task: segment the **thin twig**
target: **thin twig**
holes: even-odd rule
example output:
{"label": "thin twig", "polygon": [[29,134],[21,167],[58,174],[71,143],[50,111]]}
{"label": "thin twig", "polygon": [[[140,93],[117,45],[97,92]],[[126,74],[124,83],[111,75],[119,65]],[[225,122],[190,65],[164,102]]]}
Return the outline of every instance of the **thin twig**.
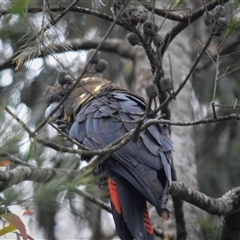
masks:
{"label": "thin twig", "polygon": [[[175,98],[180,92],[190,78],[190,77],[195,69],[197,65],[201,59],[203,55],[207,49],[209,45],[210,44],[213,37],[213,35],[211,34],[201,52],[196,59],[184,80],[179,86],[177,90],[174,93]],[[169,95],[165,101],[155,110],[157,112],[166,106],[173,98],[173,97]]]}
{"label": "thin twig", "polygon": [[[98,17],[99,18],[103,19],[110,22],[114,22],[115,18],[112,17],[107,14],[100,12],[96,10],[90,10],[92,9],[76,6],[74,7],[73,7],[67,12],[75,12],[82,13]],[[56,7],[51,7],[47,10],[50,12],[61,12],[67,9],[69,7],[67,6],[54,6]],[[31,7],[25,10],[29,13],[35,13],[42,12],[44,8],[40,7]],[[128,25],[125,25],[122,21],[122,20],[117,19],[119,20],[115,23],[118,25],[126,29],[127,30],[131,30]],[[7,11],[2,11],[1,13],[2,17],[4,15],[6,15],[10,13]]]}
{"label": "thin twig", "polygon": [[[43,3],[43,10],[42,14],[43,12],[42,17],[42,25],[41,23],[42,26],[40,32],[40,37],[41,35],[40,42],[42,44],[44,44],[44,32],[45,18],[46,5],[45,7],[46,4],[46,1],[44,0]],[[52,19],[52,23],[54,20],[55,19]]]}
{"label": "thin twig", "polygon": [[49,0],[45,0],[47,4],[48,10],[51,20],[52,22],[54,19],[54,18],[52,14],[51,9],[49,2]]}
{"label": "thin twig", "polygon": [[[190,15],[188,14],[184,15],[183,18],[185,22],[180,22],[173,27],[166,35],[165,37],[165,41],[164,45],[162,49],[162,53],[164,53],[174,38],[187,27],[195,21],[202,16],[205,11],[205,7],[203,6],[202,6],[191,14]],[[214,0],[205,5],[208,11],[209,11],[219,4],[219,0]],[[229,0],[222,0],[221,3],[223,4],[227,2],[229,2]]]}
{"label": "thin twig", "polygon": [[83,145],[79,142],[77,141],[68,134],[67,134],[58,127],[56,127],[53,123],[49,122],[48,123],[49,125],[58,131],[60,135],[66,138],[66,139],[74,144],[81,149],[88,150],[90,151],[91,149]]}
{"label": "thin twig", "polygon": [[216,63],[216,67],[215,76],[214,85],[213,94],[212,101],[211,105],[212,105],[213,114],[214,118],[217,118],[216,109],[215,111],[215,106],[216,94],[218,81],[217,78],[218,80],[219,68],[219,64],[220,54],[218,50],[217,52]]}
{"label": "thin twig", "polygon": [[185,85],[189,79],[192,74],[192,73],[201,59],[206,50],[210,44],[212,40],[213,36],[212,34],[211,34],[201,52],[198,56],[191,68],[184,81],[183,81],[175,92],[175,96],[177,96]]}
{"label": "thin twig", "polygon": [[154,11],[155,14],[159,16],[163,17],[170,20],[181,22],[186,22],[186,20],[182,14],[177,14],[171,12],[175,11],[177,10],[173,10],[173,11],[169,9],[169,10],[155,8],[154,10],[151,6],[144,6],[150,11]]}
{"label": "thin twig", "polygon": [[231,109],[240,108],[240,105],[235,104],[237,102],[237,98],[234,104],[234,105],[229,105],[219,104],[215,104],[215,107],[228,108],[233,108]]}
{"label": "thin twig", "polygon": [[107,204],[98,198],[97,198],[91,194],[85,191],[75,187],[75,188],[71,189],[74,190],[72,191],[79,195],[83,197],[100,207],[106,211],[110,213],[111,213],[111,207]]}
{"label": "thin twig", "polygon": [[230,72],[225,73],[222,75],[217,77],[217,81],[218,81],[223,78],[238,70],[240,69],[240,66],[235,68],[234,69],[229,71]]}

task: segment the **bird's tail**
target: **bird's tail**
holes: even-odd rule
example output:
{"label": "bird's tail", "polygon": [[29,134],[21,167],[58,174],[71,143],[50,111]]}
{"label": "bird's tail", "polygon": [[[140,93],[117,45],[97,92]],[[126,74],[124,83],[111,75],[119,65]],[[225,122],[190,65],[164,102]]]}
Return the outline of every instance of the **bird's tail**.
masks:
{"label": "bird's tail", "polygon": [[110,192],[113,216],[118,234],[121,239],[126,240],[131,240],[135,239],[140,240],[154,240],[154,235],[153,228],[150,220],[147,208],[145,197],[125,179],[115,173],[111,172],[108,180],[108,184]]}

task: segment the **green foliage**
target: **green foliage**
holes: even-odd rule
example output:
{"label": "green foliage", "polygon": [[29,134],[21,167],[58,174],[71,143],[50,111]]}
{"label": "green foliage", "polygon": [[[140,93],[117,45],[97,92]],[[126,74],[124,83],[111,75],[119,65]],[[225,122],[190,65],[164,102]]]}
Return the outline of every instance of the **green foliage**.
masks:
{"label": "green foliage", "polygon": [[219,232],[220,226],[220,218],[215,216],[208,216],[206,217],[200,221],[200,224],[203,235],[205,240],[215,240],[219,239],[220,231]]}
{"label": "green foliage", "polygon": [[174,4],[172,9],[176,9],[175,10],[179,8],[184,2],[186,0],[177,0]]}
{"label": "green foliage", "polygon": [[240,29],[240,19],[238,18],[233,18],[235,17],[231,18],[227,29],[226,35],[227,37]]}
{"label": "green foliage", "polygon": [[1,200],[1,206],[3,206],[6,208],[12,205],[19,204],[21,205],[22,204],[25,202],[26,203],[30,196],[28,195],[28,191],[30,188],[31,187],[26,187],[26,184],[24,183],[22,183],[17,186],[14,186],[9,188],[3,191],[4,195]]}
{"label": "green foliage", "polygon": [[228,37],[240,29],[240,18],[239,9],[239,5],[236,1],[232,1],[230,5],[229,6],[230,15],[228,16],[230,16],[229,23],[226,34],[227,38]]}
{"label": "green foliage", "polygon": [[22,15],[24,13],[30,2],[30,0],[15,0],[9,10],[10,13],[14,14],[18,14]]}
{"label": "green foliage", "polygon": [[36,150],[36,143],[33,141],[31,141],[29,148],[27,148],[25,153],[23,159],[27,162],[33,159],[34,159]]}
{"label": "green foliage", "polygon": [[21,140],[23,139],[25,134],[22,128],[17,124],[12,121],[9,121],[5,122],[1,122],[0,125],[0,153],[3,152],[7,152],[13,154],[17,153],[19,152],[20,144]]}

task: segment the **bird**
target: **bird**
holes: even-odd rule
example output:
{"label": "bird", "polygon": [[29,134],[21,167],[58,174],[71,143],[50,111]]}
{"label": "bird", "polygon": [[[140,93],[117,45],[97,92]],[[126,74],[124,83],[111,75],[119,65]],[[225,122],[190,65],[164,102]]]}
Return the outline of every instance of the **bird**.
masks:
{"label": "bird", "polygon": [[[154,229],[149,216],[147,205],[147,201],[154,206],[159,216],[166,220],[169,218],[169,212],[166,206],[168,199],[171,182],[171,169],[173,144],[169,136],[168,126],[159,124],[151,126],[140,132],[138,138],[129,142],[121,148],[112,153],[100,164],[102,169],[107,172],[107,183],[110,195],[112,213],[118,236],[123,240],[154,240]],[[65,81],[58,82],[53,86],[48,86],[45,95],[46,102],[48,106],[45,111],[45,117],[49,117],[52,122],[65,121],[68,126],[68,135],[73,138],[86,147],[93,150],[99,150],[104,148],[130,131],[136,128],[139,113],[143,113],[146,109],[147,105],[144,99],[136,94],[118,86],[112,82],[99,77],[87,77],[81,79],[72,92],[71,88],[77,81],[69,82],[64,87]],[[68,93],[70,94],[54,114],[50,115],[52,111]],[[148,121],[151,118],[147,116],[144,122]],[[89,158],[84,159],[89,161]]]}

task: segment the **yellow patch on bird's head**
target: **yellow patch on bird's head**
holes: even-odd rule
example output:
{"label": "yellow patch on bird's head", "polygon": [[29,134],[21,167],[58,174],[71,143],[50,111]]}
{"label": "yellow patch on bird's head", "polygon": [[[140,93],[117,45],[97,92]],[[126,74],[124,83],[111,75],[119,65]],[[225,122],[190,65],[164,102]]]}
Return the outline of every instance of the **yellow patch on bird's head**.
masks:
{"label": "yellow patch on bird's head", "polygon": [[72,122],[72,117],[71,116],[66,114],[66,111],[64,114],[64,118],[70,125]]}
{"label": "yellow patch on bird's head", "polygon": [[102,87],[102,85],[100,85],[96,86],[93,90],[94,95],[95,94],[99,93]]}
{"label": "yellow patch on bird's head", "polygon": [[89,96],[89,94],[83,93],[79,96],[79,104],[80,104],[84,103]]}
{"label": "yellow patch on bird's head", "polygon": [[96,77],[89,77],[81,79],[80,84],[80,86],[84,87],[86,89],[92,93],[98,93],[102,86],[106,85],[110,83],[108,80]]}
{"label": "yellow patch on bird's head", "polygon": [[96,77],[88,77],[80,80],[79,84],[77,86],[65,102],[64,107],[65,105],[65,115],[64,115],[67,122],[71,123],[75,118],[82,106],[88,102],[92,99],[98,96],[99,93],[103,90],[105,86],[110,84],[111,82],[107,80]]}
{"label": "yellow patch on bird's head", "polygon": [[89,77],[81,79],[79,88],[76,89],[76,92],[82,91],[81,92],[79,96],[80,101],[79,102],[80,105],[84,103],[87,100],[89,100],[96,96],[101,92],[102,88],[103,87],[110,83],[108,80],[103,79],[95,77]]}
{"label": "yellow patch on bird's head", "polygon": [[81,83],[84,84],[85,84],[92,80],[93,79],[95,79],[91,77],[87,77],[82,79],[81,78]]}

